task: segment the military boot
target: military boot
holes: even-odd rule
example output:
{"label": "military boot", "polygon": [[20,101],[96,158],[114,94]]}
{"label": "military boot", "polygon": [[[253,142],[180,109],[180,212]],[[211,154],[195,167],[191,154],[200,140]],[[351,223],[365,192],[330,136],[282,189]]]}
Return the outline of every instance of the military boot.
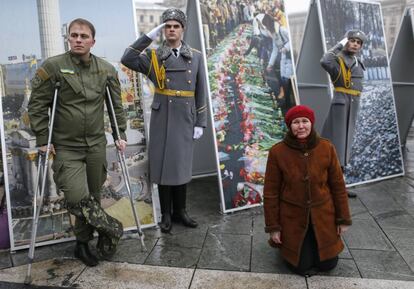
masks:
{"label": "military boot", "polygon": [[172,194],[170,186],[160,185],[158,185],[159,196],[162,216],[161,223],[159,223],[160,228],[162,233],[168,233],[170,232],[172,228],[171,215],[171,194]]}
{"label": "military boot", "polygon": [[92,267],[98,265],[98,260],[96,256],[95,256],[90,252],[88,243],[81,242],[77,241],[76,246],[74,252],[74,256],[79,259],[86,265]]}
{"label": "military boot", "polygon": [[187,212],[186,211],[186,184],[182,185],[176,186],[173,187],[173,211],[172,220],[175,222],[180,222],[185,226],[189,227],[194,228],[198,226],[198,223],[194,220],[189,217]]}
{"label": "military boot", "polygon": [[88,197],[75,204],[68,204],[67,208],[69,212],[79,218],[82,218],[87,223],[95,228],[98,232],[102,239],[100,243],[98,238],[98,242],[99,247],[97,247],[99,255],[106,257],[113,254],[119,241],[123,234],[123,226],[121,222],[107,214],[102,208],[99,202],[92,196]]}
{"label": "military boot", "polygon": [[98,239],[96,247],[99,254],[99,257],[103,260],[109,260],[114,255],[116,251],[117,241],[115,242],[109,237],[104,233],[99,233]]}

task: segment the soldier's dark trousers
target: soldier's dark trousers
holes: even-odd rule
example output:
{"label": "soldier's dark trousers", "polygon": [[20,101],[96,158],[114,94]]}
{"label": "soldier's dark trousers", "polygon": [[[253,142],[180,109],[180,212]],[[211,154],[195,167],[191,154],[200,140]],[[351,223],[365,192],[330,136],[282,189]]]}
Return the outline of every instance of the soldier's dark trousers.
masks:
{"label": "soldier's dark trousers", "polygon": [[198,226],[197,222],[190,218],[187,213],[186,208],[186,204],[187,184],[182,184],[184,185],[172,186],[173,204],[173,211],[172,220],[176,222],[180,222],[185,226],[194,228]]}
{"label": "soldier's dark trousers", "polygon": [[112,248],[116,245],[121,236],[123,231],[122,224],[117,220],[107,214],[100,205],[100,193],[107,174],[106,149],[106,143],[101,143],[91,147],[81,148],[66,148],[56,147],[56,155],[53,163],[54,179],[60,191],[64,193],[68,209],[70,213],[76,216],[74,231],[77,241],[85,243],[92,239],[94,230],[97,230],[100,236],[101,245],[106,244],[111,244]]}
{"label": "soldier's dark trousers", "polygon": [[162,218],[160,225],[159,223],[160,228],[163,233],[167,233],[171,231],[172,226],[171,215],[171,204],[172,200],[171,195],[171,186],[162,185],[158,185],[158,188],[160,203]]}
{"label": "soldier's dark trousers", "polygon": [[[162,232],[166,233],[170,231],[172,227],[172,221],[177,222],[181,222],[185,226],[194,228],[198,226],[197,222],[190,218],[187,213],[186,208],[186,192],[187,184],[172,186],[162,185],[158,185],[159,194],[162,217],[162,220],[160,224],[160,228]],[[173,214],[170,213],[173,211]]]}

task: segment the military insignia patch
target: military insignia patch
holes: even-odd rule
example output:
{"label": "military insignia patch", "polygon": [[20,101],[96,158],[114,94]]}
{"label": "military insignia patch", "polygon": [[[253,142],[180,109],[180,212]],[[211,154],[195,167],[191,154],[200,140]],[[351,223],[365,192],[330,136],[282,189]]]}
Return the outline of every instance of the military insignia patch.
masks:
{"label": "military insignia patch", "polygon": [[43,81],[42,79],[39,75],[39,74],[36,73],[36,74],[32,80],[31,81],[31,85],[32,89],[35,88],[39,87]]}
{"label": "military insignia patch", "polygon": [[48,79],[49,79],[50,76],[49,75],[45,69],[41,67],[42,68],[40,68],[36,71],[36,75],[37,75],[44,81]]}
{"label": "military insignia patch", "polygon": [[45,69],[41,67],[42,68],[37,69],[36,73],[32,80],[31,79],[31,84],[32,88],[36,88],[39,87],[42,83],[50,78],[50,76]]}
{"label": "military insignia patch", "polygon": [[64,68],[60,69],[60,72],[66,74],[74,74],[76,73],[72,70],[70,69],[62,69]]}

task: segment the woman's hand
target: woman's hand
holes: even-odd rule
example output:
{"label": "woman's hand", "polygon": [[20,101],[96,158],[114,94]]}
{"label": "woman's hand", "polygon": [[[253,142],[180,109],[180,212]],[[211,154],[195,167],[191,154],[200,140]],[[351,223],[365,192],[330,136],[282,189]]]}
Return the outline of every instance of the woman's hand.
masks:
{"label": "woman's hand", "polygon": [[270,233],[270,236],[274,243],[278,244],[282,244],[281,237],[281,232],[279,231],[274,232]]}
{"label": "woman's hand", "polygon": [[344,233],[348,230],[350,226],[348,225],[338,225],[337,228],[337,233],[338,235],[342,235]]}

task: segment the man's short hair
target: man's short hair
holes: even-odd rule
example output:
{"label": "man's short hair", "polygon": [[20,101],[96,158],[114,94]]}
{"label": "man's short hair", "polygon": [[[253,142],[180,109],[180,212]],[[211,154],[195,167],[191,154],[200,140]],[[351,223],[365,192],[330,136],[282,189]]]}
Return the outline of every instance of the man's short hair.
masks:
{"label": "man's short hair", "polygon": [[75,24],[84,25],[88,26],[91,31],[93,39],[95,38],[95,34],[96,32],[95,28],[93,24],[87,20],[82,18],[77,18],[77,19],[72,20],[69,26],[68,30],[69,34],[70,32],[71,27]]}

